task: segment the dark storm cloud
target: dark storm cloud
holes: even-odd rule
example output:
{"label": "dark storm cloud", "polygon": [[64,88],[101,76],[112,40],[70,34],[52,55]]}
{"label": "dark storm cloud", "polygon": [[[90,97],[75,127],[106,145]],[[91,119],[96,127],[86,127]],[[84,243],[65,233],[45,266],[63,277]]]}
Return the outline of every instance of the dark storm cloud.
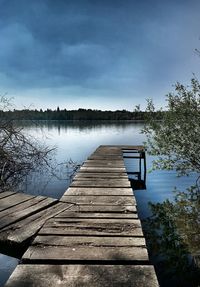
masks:
{"label": "dark storm cloud", "polygon": [[[123,1],[20,1],[8,1],[2,1],[0,14],[1,22],[1,56],[2,70],[14,80],[22,81],[22,84],[30,84],[30,80],[37,85],[51,85],[49,77],[53,80],[53,84],[66,82],[76,83],[81,82],[89,78],[94,78],[106,70],[114,67],[118,59],[128,51],[130,42],[134,41],[134,49],[142,43],[137,39],[141,31],[138,31],[137,22],[142,15],[138,15],[134,13],[134,9],[133,1],[127,1],[127,5],[123,5]],[[126,9],[131,9],[128,13]]]}
{"label": "dark storm cloud", "polygon": [[[84,91],[80,89],[93,89],[97,95],[99,89],[113,97],[122,97],[122,90],[130,95],[130,91],[134,89],[136,95],[141,94],[143,98],[148,96],[146,91],[153,91],[156,82],[159,90],[164,82],[168,84],[172,77],[182,71],[181,63],[190,68],[189,62],[185,63],[184,57],[193,53],[191,48],[197,35],[198,28],[198,8],[200,8],[198,1],[165,1],[103,0],[57,0],[0,0],[0,89],[18,89],[23,95],[23,90],[71,87],[78,87],[76,96],[80,98]],[[188,34],[192,38],[187,41]]]}
{"label": "dark storm cloud", "polygon": [[114,5],[108,5],[106,9],[102,9],[101,5],[90,4],[85,1],[76,1],[76,5],[71,1],[22,1],[1,1],[0,23],[1,49],[0,55],[1,71],[14,81],[18,81],[23,85],[53,85],[57,84],[70,83],[74,84],[82,82],[89,78],[95,78],[112,65],[115,65],[115,61],[122,48],[122,41],[126,41],[126,34],[119,26],[123,23],[118,23],[119,19],[111,10],[120,13]]}

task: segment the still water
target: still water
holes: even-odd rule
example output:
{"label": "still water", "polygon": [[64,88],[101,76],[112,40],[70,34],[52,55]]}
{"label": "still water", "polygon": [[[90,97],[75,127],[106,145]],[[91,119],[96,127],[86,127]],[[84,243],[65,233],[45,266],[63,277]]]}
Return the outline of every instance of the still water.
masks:
{"label": "still water", "polygon": [[[29,133],[32,137],[37,139],[57,148],[56,156],[57,162],[67,162],[71,160],[80,165],[99,145],[142,145],[145,140],[144,135],[140,133],[144,123],[126,122],[127,123],[106,122],[58,122],[54,121],[48,122],[43,121],[36,124],[28,122],[24,122],[24,130]],[[167,199],[174,201],[174,195],[172,191],[175,186],[182,190],[194,183],[195,176],[191,177],[177,178],[174,172],[159,171],[155,171],[147,174],[146,190],[135,191],[137,202],[139,215],[142,220],[144,220],[151,215],[151,211],[147,202],[160,203]],[[60,170],[57,170],[58,178],[53,177],[49,174],[35,175],[28,177],[23,188],[26,193],[44,195],[56,198],[60,198],[70,184],[66,169],[61,168]],[[13,258],[0,255],[0,286],[4,286],[3,285],[14,269],[18,261]],[[128,159],[125,161],[128,172],[135,170],[135,163]],[[152,158],[147,156],[147,168],[151,167]],[[176,285],[180,287],[185,285]],[[163,283],[163,286],[168,286]]]}

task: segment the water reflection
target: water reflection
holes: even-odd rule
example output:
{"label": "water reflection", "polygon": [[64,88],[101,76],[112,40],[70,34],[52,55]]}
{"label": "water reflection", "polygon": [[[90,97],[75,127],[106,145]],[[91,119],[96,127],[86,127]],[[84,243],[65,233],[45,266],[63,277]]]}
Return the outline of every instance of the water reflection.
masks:
{"label": "water reflection", "polygon": [[63,162],[59,163],[56,161],[52,164],[50,169],[43,170],[43,169],[30,173],[21,184],[18,191],[27,193],[33,195],[39,195],[51,197],[56,199],[60,199],[67,188],[70,184],[74,174],[79,167],[79,164],[70,160],[67,162]]}
{"label": "water reflection", "polygon": [[[140,132],[141,128],[144,125],[140,122],[117,122],[95,121],[38,121],[34,123],[30,121],[24,121],[18,124],[23,125],[25,131],[33,137],[46,142],[48,145],[57,147],[56,162],[67,162],[71,159],[78,164],[80,164],[100,145],[113,144],[142,144],[144,137]],[[40,171],[28,177],[23,187],[22,188],[25,192],[36,195],[37,194],[50,196],[56,198],[60,198],[69,185],[70,181],[68,176],[70,175],[64,164],[61,171],[60,166],[58,166],[54,169],[57,176],[54,176],[50,173]]]}
{"label": "water reflection", "polygon": [[188,286],[199,286],[200,282],[200,253],[199,255],[200,247],[200,196],[199,191],[196,187],[192,187],[183,192],[175,190],[174,198],[173,202],[168,199],[161,203],[149,203],[152,215],[144,221],[144,229],[148,246],[153,262],[156,266],[157,271],[159,275],[161,286]]}
{"label": "water reflection", "polygon": [[134,127],[135,130],[138,126],[139,132],[144,123],[140,121],[99,121],[63,121],[65,120],[57,121],[51,120],[53,121],[48,121],[44,120],[38,121],[22,120],[24,121],[17,121],[16,124],[17,125],[26,129],[24,130],[45,132],[47,134],[52,133],[59,136],[63,134],[70,134],[75,132],[79,134],[83,134],[83,133],[87,134],[91,134],[96,132],[100,132],[101,133],[109,130],[115,133],[116,134],[120,135],[120,133],[123,133],[125,129]]}
{"label": "water reflection", "polygon": [[5,283],[15,268],[19,262],[19,260],[5,255],[0,254],[0,286],[4,286]]}
{"label": "water reflection", "polygon": [[34,125],[38,127],[47,129],[51,130],[56,128],[57,130],[68,129],[70,128],[82,130],[88,129],[90,130],[95,128],[99,128],[99,127],[103,129],[106,127],[113,128],[119,127],[123,128],[128,126],[139,125],[139,126],[143,125],[143,121],[115,121],[95,120],[87,121],[81,120],[83,121],[76,120],[72,121],[60,120],[50,120],[52,121],[44,120],[36,121],[26,120],[16,121],[16,124],[21,127],[22,126],[26,128],[33,127]]}

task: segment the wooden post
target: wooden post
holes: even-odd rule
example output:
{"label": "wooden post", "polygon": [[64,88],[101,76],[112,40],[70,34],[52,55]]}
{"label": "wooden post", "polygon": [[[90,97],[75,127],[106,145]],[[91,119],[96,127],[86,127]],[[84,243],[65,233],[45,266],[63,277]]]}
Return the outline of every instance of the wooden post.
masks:
{"label": "wooden post", "polygon": [[144,166],[144,183],[146,186],[146,155],[144,150],[143,152]]}

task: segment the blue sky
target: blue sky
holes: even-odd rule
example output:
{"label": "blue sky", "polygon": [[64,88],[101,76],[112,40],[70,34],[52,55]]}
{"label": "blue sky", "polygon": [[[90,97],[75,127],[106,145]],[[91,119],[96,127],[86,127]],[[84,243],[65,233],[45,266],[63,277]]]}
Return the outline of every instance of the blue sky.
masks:
{"label": "blue sky", "polygon": [[53,108],[57,107],[71,109],[81,108],[108,109],[124,109],[133,110],[135,105],[141,104],[142,109],[145,105],[145,99],[152,98],[157,106],[166,106],[165,95],[173,89],[172,85],[177,81],[188,84],[194,72],[199,78],[200,64],[200,57],[194,52],[195,48],[200,48],[200,1],[192,0],[167,1],[147,0],[43,0],[0,0],[0,95],[7,93],[8,97],[14,97],[14,102],[17,108],[27,107],[38,108]]}

